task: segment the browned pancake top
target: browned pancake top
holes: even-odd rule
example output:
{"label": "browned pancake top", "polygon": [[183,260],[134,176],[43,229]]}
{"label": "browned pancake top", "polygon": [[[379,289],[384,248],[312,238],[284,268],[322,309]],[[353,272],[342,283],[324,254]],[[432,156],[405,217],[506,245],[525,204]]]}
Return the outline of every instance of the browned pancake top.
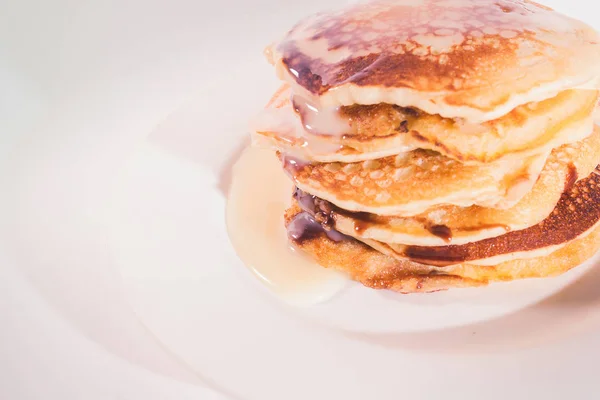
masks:
{"label": "browned pancake top", "polygon": [[[536,3],[526,0],[407,0],[385,1],[381,0],[365,4],[355,4],[337,12],[318,14],[296,24],[276,47],[281,63],[297,83],[314,94],[321,94],[341,85],[374,86],[392,88],[409,88],[422,92],[451,92],[443,101],[448,104],[462,104],[467,100],[463,94],[453,98],[452,93],[487,88],[505,83],[523,86],[513,88],[519,92],[526,91],[536,85],[557,80],[578,59],[586,57],[586,49],[596,51],[596,34],[587,26]],[[495,97],[480,106],[490,108],[506,99]],[[525,76],[524,70],[535,72],[535,76]],[[508,91],[500,96],[511,96]]]}

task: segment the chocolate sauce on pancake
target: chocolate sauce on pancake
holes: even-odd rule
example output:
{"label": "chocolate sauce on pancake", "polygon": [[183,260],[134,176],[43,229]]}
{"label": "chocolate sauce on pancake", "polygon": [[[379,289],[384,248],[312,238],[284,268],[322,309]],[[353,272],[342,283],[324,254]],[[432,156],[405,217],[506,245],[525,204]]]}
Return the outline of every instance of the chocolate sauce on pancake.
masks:
{"label": "chocolate sauce on pancake", "polygon": [[288,224],[287,229],[289,238],[295,242],[300,242],[317,237],[321,234],[324,233],[332,240],[337,242],[345,239],[347,237],[334,229],[326,230],[321,223],[317,222],[315,218],[307,212],[303,212],[296,215],[292,221]]}
{"label": "chocolate sauce on pancake", "polygon": [[345,235],[333,229],[334,221],[332,214],[332,209],[329,203],[296,188],[293,195],[303,212],[296,215],[287,227],[289,238],[296,242],[301,242],[304,240],[310,239],[324,233],[335,242],[350,238]]}
{"label": "chocolate sauce on pancake", "polygon": [[351,214],[354,221],[354,230],[357,234],[361,234],[372,225],[371,219],[371,215],[369,213],[361,212],[355,212]]}
{"label": "chocolate sauce on pancake", "polygon": [[441,238],[446,242],[450,242],[452,238],[452,231],[448,226],[444,225],[425,225],[426,229],[432,234]]}

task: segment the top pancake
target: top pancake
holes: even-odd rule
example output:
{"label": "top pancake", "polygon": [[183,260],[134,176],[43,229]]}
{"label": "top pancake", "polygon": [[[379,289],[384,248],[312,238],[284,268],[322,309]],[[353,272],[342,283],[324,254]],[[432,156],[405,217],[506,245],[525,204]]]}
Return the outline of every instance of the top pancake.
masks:
{"label": "top pancake", "polygon": [[272,47],[274,64],[280,77],[291,84],[294,92],[315,98],[324,106],[389,103],[404,107],[415,107],[428,113],[450,118],[461,117],[475,124],[500,117],[519,105],[552,97],[561,91],[573,88],[597,88],[600,57],[600,38],[594,30],[583,23],[528,0],[501,0],[493,1],[471,0],[388,0],[352,5],[337,12],[317,14],[302,21],[292,28],[283,39]]}

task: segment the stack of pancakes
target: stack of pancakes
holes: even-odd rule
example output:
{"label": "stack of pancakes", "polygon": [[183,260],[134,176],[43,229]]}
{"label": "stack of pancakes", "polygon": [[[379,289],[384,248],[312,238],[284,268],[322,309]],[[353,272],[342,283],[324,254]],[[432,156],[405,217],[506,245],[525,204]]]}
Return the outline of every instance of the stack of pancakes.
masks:
{"label": "stack of pancakes", "polygon": [[483,285],[492,281],[556,275],[572,268],[593,255],[600,246],[600,179],[596,167],[600,161],[600,130],[594,127],[593,114],[598,100],[600,69],[600,36],[588,26],[528,0],[387,0],[355,5],[334,12],[315,15],[296,24],[267,54],[284,84],[269,103],[255,126],[254,143],[274,148],[296,186],[285,220],[290,240],[325,267],[339,269],[367,286],[404,292],[431,291],[452,287]]}

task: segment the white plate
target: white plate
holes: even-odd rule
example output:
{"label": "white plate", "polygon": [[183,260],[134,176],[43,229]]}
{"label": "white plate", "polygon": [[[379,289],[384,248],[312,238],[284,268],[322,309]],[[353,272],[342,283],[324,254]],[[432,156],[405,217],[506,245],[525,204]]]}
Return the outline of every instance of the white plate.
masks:
{"label": "white plate", "polygon": [[[432,399],[459,393],[464,398],[483,398],[586,397],[595,383],[595,359],[600,353],[600,290],[600,270],[591,262],[556,279],[529,281],[427,295],[405,296],[367,290],[354,283],[326,304],[293,309],[272,296],[243,266],[230,246],[224,223],[224,194],[228,169],[246,140],[246,120],[261,108],[278,84],[260,49],[302,15],[323,6],[317,0],[291,3],[268,1],[252,4],[240,1],[233,5],[216,3],[138,4],[140,12],[119,13],[119,6],[97,5],[86,10],[66,39],[72,52],[53,73],[48,92],[55,97],[42,126],[19,142],[11,165],[29,180],[12,180],[17,210],[11,217],[13,229],[6,238],[25,273],[38,289],[72,320],[84,321],[87,314],[86,334],[101,343],[112,343],[110,350],[159,373],[209,386],[233,398],[251,399],[362,398],[393,399],[403,396]],[[121,340],[122,302],[102,302],[117,297],[127,302],[164,352],[141,360],[139,355],[157,351],[153,346]],[[562,8],[590,21],[585,2],[562,2]],[[70,76],[69,96],[58,97],[61,88],[56,80]],[[77,43],[77,32],[89,30],[98,17],[96,33]],[[107,23],[122,27],[105,41]],[[90,309],[76,307],[84,298]],[[41,78],[43,67],[31,73]]]}

